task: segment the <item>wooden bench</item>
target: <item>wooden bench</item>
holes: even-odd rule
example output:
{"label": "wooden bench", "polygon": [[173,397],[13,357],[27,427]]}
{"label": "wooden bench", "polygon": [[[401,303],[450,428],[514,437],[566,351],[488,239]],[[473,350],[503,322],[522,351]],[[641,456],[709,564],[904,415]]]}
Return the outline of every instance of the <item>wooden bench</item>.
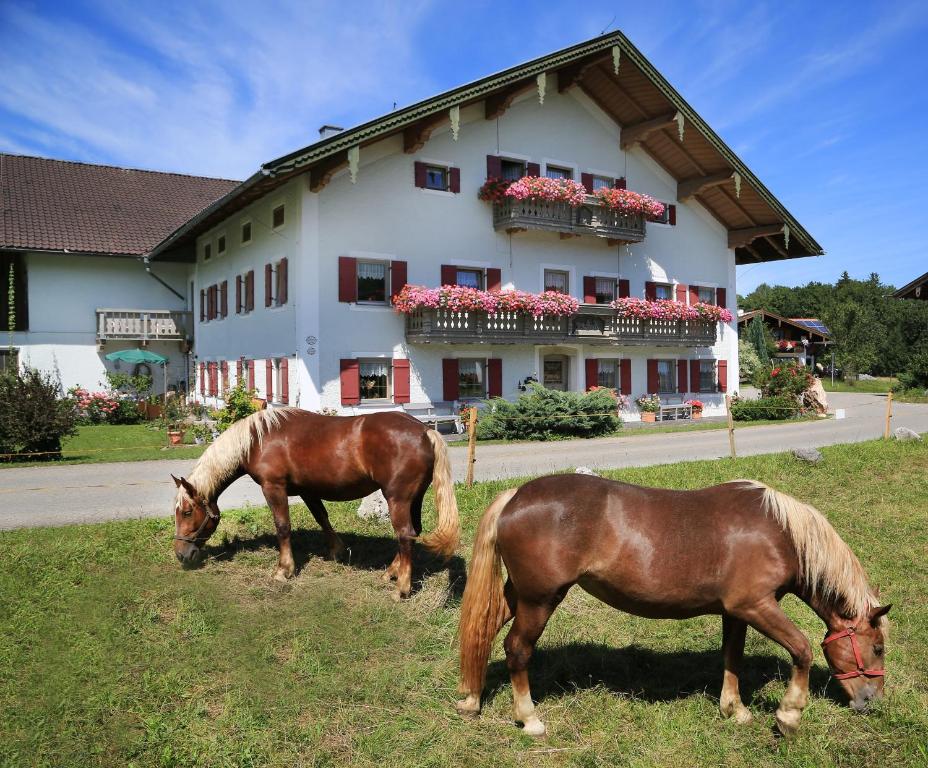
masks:
{"label": "wooden bench", "polygon": [[680,395],[674,396],[666,396],[661,395],[661,405],[657,415],[657,421],[665,421],[687,419],[692,419],[692,407],[684,402],[684,398]]}
{"label": "wooden bench", "polygon": [[403,403],[403,411],[428,425],[432,425],[437,430],[439,424],[446,423],[452,424],[456,433],[461,434],[465,429],[463,422],[457,413],[456,402],[444,402],[431,403]]}

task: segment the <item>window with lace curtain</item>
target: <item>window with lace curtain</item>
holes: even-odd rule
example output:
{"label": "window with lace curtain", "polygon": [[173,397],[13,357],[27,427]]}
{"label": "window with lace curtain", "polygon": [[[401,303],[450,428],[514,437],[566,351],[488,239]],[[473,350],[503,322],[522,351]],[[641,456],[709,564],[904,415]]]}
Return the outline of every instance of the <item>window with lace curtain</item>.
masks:
{"label": "window with lace curtain", "polygon": [[458,360],[459,394],[459,399],[481,399],[487,396],[486,378],[485,373],[486,364],[484,360],[472,359],[462,359]]}
{"label": "window with lace curtain", "polygon": [[617,296],[616,288],[617,284],[616,278],[602,277],[595,277],[595,295],[597,304],[607,304],[613,301]]}
{"label": "window with lace curtain", "polygon": [[676,361],[672,360],[658,360],[657,364],[659,391],[661,393],[672,393],[676,392],[676,376],[677,368]]}
{"label": "window with lace curtain", "polygon": [[560,270],[554,270],[544,269],[544,291],[555,291],[560,293],[567,294],[569,286],[568,283],[568,272]]}
{"label": "window with lace curtain", "polygon": [[391,383],[390,376],[391,360],[359,360],[360,400],[382,400],[391,398]]}
{"label": "window with lace curtain", "polygon": [[386,262],[374,262],[358,260],[357,265],[357,303],[363,303],[386,304],[387,288],[388,268]]}
{"label": "window with lace curtain", "polygon": [[618,368],[619,362],[613,359],[598,359],[597,382],[597,386],[613,389],[618,389],[619,381]]}

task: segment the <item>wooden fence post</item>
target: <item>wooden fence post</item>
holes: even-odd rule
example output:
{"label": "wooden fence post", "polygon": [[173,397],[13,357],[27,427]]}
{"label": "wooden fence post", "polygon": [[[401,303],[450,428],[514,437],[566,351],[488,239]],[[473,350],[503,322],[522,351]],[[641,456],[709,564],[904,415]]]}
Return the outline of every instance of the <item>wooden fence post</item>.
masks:
{"label": "wooden fence post", "polygon": [[893,394],[891,390],[887,394],[887,400],[884,435],[884,440],[890,440],[890,424],[892,416],[892,408]]}
{"label": "wooden fence post", "polygon": [[731,410],[731,396],[726,394],[725,400],[726,404],[728,434],[729,438],[731,458],[737,458],[735,443],[733,420]]}
{"label": "wooden fence post", "polygon": [[472,406],[469,411],[467,430],[468,430],[468,451],[467,458],[466,487],[470,489],[473,485],[474,466],[475,460],[477,409]]}

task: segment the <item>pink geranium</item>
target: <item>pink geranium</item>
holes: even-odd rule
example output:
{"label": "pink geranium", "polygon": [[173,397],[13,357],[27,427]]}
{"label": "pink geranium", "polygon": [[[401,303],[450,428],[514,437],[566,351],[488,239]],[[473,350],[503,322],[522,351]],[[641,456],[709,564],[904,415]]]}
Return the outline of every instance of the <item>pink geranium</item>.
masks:
{"label": "pink geranium", "polygon": [[603,187],[595,191],[593,195],[599,204],[608,209],[628,213],[639,213],[651,220],[657,220],[663,217],[665,208],[664,204],[650,196],[630,190]]}
{"label": "pink geranium", "polygon": [[574,207],[582,205],[587,194],[584,185],[570,179],[527,176],[512,183],[505,191],[506,196],[519,200],[538,200],[554,202],[563,202]]}
{"label": "pink geranium", "polygon": [[733,319],[730,310],[701,302],[691,306],[679,301],[669,300],[651,300],[629,297],[615,300],[610,304],[620,316],[642,319],[687,320],[705,320],[715,322],[721,321],[729,322]]}
{"label": "pink geranium", "polygon": [[513,290],[495,291],[483,291],[465,286],[445,285],[438,288],[427,288],[423,286],[407,285],[393,299],[394,308],[405,315],[421,309],[443,309],[455,312],[482,311],[492,315],[498,312],[514,312],[539,316],[544,315],[563,316],[575,314],[579,308],[579,302],[574,297],[550,291],[539,294]]}

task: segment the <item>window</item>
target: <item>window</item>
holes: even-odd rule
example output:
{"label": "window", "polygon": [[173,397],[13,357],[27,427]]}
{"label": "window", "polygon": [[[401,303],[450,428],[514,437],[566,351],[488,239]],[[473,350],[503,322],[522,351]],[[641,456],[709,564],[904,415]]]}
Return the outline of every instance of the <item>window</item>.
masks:
{"label": "window", "polygon": [[217,256],[223,255],[226,251],[226,235],[220,235],[217,240]]}
{"label": "window", "polygon": [[668,284],[655,284],[655,296],[656,300],[671,300],[674,298],[673,287]]}
{"label": "window", "polygon": [[525,163],[521,161],[516,161],[503,159],[501,162],[502,178],[508,181],[515,181],[521,179],[525,174]]}
{"label": "window", "polygon": [[288,299],[288,260],[284,258],[277,262],[265,264],[265,307],[277,307],[285,305]]}
{"label": "window", "polygon": [[0,349],[0,373],[4,373],[10,371],[14,372],[18,370],[19,362],[19,350],[7,348],[5,349]]}
{"label": "window", "polygon": [[369,361],[359,360],[360,400],[380,400],[390,398],[390,372],[391,366],[389,360],[379,360]]}
{"label": "window", "polygon": [[369,262],[358,260],[357,265],[357,303],[386,303],[387,293],[387,264],[382,262]]}
{"label": "window", "polygon": [[598,361],[597,382],[597,386],[618,390],[619,386],[619,361],[615,360],[601,359]]}
{"label": "window", "polygon": [[568,272],[559,270],[554,270],[544,269],[544,291],[555,291],[561,293],[567,294],[569,289],[568,276]]}
{"label": "window", "polygon": [[211,258],[212,254],[212,247],[211,243],[205,243],[203,247],[203,260],[208,262]]}
{"label": "window", "polygon": [[676,225],[676,208],[675,204],[672,204],[661,201],[664,206],[664,211],[662,216],[653,222],[659,224]]}
{"label": "window", "polygon": [[252,221],[246,221],[241,224],[241,244],[244,245],[250,243],[252,239]]}
{"label": "window", "polygon": [[272,227],[276,229],[282,227],[285,222],[285,206],[281,204],[272,209]]}
{"label": "window", "polygon": [[571,169],[551,165],[547,165],[545,172],[546,177],[554,179],[573,179],[573,172]]}
{"label": "window", "polygon": [[458,383],[460,399],[481,399],[487,397],[486,384],[486,365],[484,360],[460,359],[458,363]]}
{"label": "window", "polygon": [[716,390],[716,369],[715,360],[699,360],[699,374],[698,391],[703,392],[710,392]]}
{"label": "window", "polygon": [[595,277],[595,295],[597,304],[607,304],[613,301],[617,296],[617,282],[616,278],[600,277]]}
{"label": "window", "polygon": [[613,178],[595,175],[592,178],[592,188],[594,192],[599,189],[606,188],[613,188],[614,184],[614,180]]}
{"label": "window", "polygon": [[244,314],[250,312],[254,309],[254,271],[252,270],[236,276],[236,314]]}
{"label": "window", "polygon": [[699,303],[700,302],[714,305],[716,300],[716,293],[714,288],[708,287],[698,287],[696,290]]}
{"label": "window", "polygon": [[447,168],[439,166],[427,165],[425,172],[425,188],[429,189],[445,191],[449,188],[448,176],[449,177]]}
{"label": "window", "polygon": [[660,393],[675,393],[677,388],[676,385],[676,374],[677,368],[676,361],[672,360],[657,360],[658,378],[658,388]]}
{"label": "window", "polygon": [[483,279],[484,275],[482,270],[476,269],[464,269],[458,268],[456,274],[456,285],[478,289],[483,290]]}

